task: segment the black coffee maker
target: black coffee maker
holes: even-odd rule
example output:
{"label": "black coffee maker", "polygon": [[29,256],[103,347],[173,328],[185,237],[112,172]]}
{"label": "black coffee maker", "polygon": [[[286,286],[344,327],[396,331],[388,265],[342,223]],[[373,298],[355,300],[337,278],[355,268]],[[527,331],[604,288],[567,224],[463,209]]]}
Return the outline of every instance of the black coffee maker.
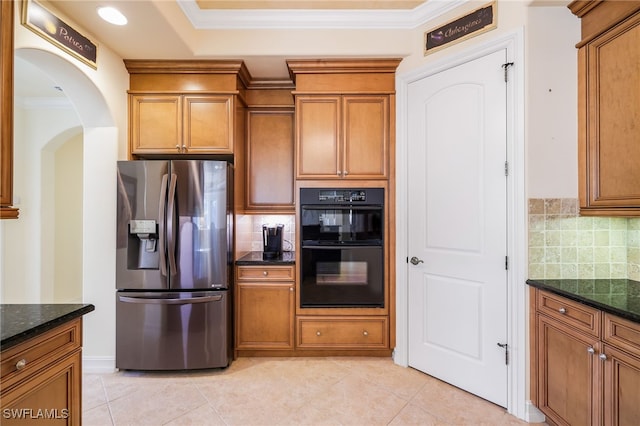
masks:
{"label": "black coffee maker", "polygon": [[283,231],[284,225],[280,224],[275,225],[263,225],[262,229],[263,235],[263,259],[274,259],[280,257],[282,253],[283,239]]}

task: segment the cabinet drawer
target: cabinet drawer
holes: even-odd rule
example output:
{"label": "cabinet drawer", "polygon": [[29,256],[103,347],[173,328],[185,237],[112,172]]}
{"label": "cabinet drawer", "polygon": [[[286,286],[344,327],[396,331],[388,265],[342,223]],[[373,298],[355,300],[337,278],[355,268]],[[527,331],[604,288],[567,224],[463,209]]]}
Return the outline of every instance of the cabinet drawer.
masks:
{"label": "cabinet drawer", "polygon": [[603,340],[606,342],[616,346],[636,356],[640,357],[640,324],[612,315],[605,312],[604,319]]}
{"label": "cabinet drawer", "polygon": [[537,290],[537,310],[562,322],[577,328],[596,337],[600,337],[600,329],[601,313],[599,310],[548,292]]}
{"label": "cabinet drawer", "polygon": [[300,317],[298,321],[298,348],[318,348],[323,347],[357,349],[362,348],[387,348],[388,342],[387,317],[375,318],[336,318]]}
{"label": "cabinet drawer", "polygon": [[251,280],[252,281],[260,280],[271,281],[280,281],[285,280],[287,281],[294,280],[294,266],[239,266],[237,269],[237,279],[241,281]]}
{"label": "cabinet drawer", "polygon": [[2,360],[0,364],[0,375],[2,379],[2,392],[8,389],[13,383],[46,366],[55,362],[62,357],[81,347],[81,323],[80,318],[57,327],[41,335],[2,352]]}

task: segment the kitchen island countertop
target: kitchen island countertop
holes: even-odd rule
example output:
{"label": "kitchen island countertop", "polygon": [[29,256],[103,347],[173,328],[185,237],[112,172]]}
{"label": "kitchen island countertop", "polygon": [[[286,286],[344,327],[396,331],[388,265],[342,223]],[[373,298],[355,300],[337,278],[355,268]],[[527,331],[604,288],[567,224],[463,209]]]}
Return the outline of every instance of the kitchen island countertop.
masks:
{"label": "kitchen island countertop", "polygon": [[95,310],[95,306],[91,304],[0,304],[0,349],[4,351],[9,348],[76,318]]}
{"label": "kitchen island countertop", "polygon": [[244,255],[235,261],[236,265],[244,266],[251,265],[290,265],[295,263],[295,252],[283,252],[279,257],[272,259],[263,259],[263,251],[252,251]]}
{"label": "kitchen island countertop", "polygon": [[625,279],[530,279],[526,281],[528,285],[562,296],[615,315],[640,323],[640,281]]}

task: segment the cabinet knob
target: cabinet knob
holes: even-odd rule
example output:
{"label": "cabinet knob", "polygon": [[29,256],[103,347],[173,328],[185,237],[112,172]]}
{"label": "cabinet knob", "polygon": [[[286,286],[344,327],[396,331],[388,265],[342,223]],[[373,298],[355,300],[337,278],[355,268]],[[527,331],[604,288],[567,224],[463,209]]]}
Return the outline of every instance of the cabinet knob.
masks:
{"label": "cabinet knob", "polygon": [[348,171],[344,170],[346,171],[342,171],[344,172],[342,173],[345,178],[348,174]]}
{"label": "cabinet knob", "polygon": [[321,336],[321,332],[319,331],[317,331],[316,334],[317,336]]}
{"label": "cabinet knob", "polygon": [[181,147],[180,145],[176,145],[176,150],[177,148],[178,153],[181,152]]}
{"label": "cabinet knob", "polygon": [[337,175],[340,176],[342,176],[342,172],[341,171],[337,171]]}
{"label": "cabinet knob", "polygon": [[291,286],[289,289],[290,292],[293,292],[294,290],[293,286],[292,288]]}
{"label": "cabinet knob", "polygon": [[263,271],[263,275],[266,276],[268,276],[268,271]]}
{"label": "cabinet knob", "polygon": [[186,145],[184,143],[182,146],[182,151],[183,153],[187,151]]}
{"label": "cabinet knob", "polygon": [[560,314],[564,314],[566,313],[566,309],[563,307],[561,308],[559,308],[558,311]]}
{"label": "cabinet knob", "polygon": [[366,331],[363,331],[363,335],[366,336],[370,335],[369,334],[368,331],[364,330]]}
{"label": "cabinet knob", "polygon": [[18,361],[15,366],[17,370],[21,370],[25,367],[27,363],[26,359],[23,358]]}
{"label": "cabinet knob", "polygon": [[602,361],[606,361],[607,359],[607,358],[606,354],[602,353],[599,356],[599,357]]}
{"label": "cabinet knob", "polygon": [[589,354],[593,354],[595,353],[595,349],[593,347],[589,347],[587,350],[587,351]]}

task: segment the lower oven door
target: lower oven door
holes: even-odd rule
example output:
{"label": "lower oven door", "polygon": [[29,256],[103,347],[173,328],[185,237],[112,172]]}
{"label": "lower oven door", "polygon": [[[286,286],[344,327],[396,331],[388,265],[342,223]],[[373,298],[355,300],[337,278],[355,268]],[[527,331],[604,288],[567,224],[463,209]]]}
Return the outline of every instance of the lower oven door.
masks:
{"label": "lower oven door", "polygon": [[384,307],[384,285],[383,252],[383,246],[353,246],[349,247],[329,246],[303,247],[301,255],[302,260],[301,271],[300,302],[302,307]]}

